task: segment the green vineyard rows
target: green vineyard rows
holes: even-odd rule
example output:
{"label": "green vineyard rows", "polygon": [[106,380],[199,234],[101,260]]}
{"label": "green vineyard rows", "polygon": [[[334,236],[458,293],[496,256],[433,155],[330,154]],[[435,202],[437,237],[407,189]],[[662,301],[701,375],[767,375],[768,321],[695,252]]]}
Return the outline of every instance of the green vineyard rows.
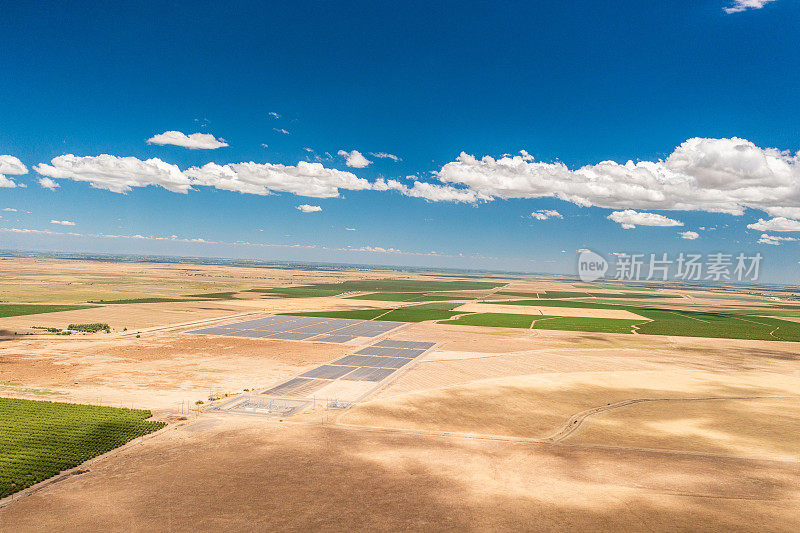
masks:
{"label": "green vineyard rows", "polygon": [[164,426],[163,422],[145,420],[152,416],[150,411],[42,401],[0,398],[0,499],[42,481],[120,446],[136,438],[157,430]]}

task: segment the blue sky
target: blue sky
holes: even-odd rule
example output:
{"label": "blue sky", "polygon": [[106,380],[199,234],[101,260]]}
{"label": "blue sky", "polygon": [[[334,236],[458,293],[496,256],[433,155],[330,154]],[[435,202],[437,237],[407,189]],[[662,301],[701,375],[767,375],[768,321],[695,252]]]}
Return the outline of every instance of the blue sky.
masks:
{"label": "blue sky", "polygon": [[[165,254],[476,268],[575,273],[576,249],[588,248],[600,252],[762,252],[764,281],[795,281],[798,270],[800,228],[799,47],[800,3],[790,0],[450,3],[413,2],[173,3],[131,2],[126,5],[5,3],[4,53],[0,54],[0,153],[1,185],[0,248]],[[164,132],[208,135],[197,142],[219,148],[194,149],[158,142]],[[340,154],[355,150],[370,163],[364,167]],[[302,205],[322,208],[305,214]]]}

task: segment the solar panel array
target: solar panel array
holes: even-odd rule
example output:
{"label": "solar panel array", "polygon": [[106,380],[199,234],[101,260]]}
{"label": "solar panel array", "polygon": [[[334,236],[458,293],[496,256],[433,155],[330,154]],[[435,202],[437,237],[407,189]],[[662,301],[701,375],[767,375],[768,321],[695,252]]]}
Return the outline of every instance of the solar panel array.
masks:
{"label": "solar panel array", "polygon": [[384,340],[336,360],[308,371],[299,376],[263,392],[263,394],[275,396],[308,397],[321,388],[337,380],[349,381],[378,382],[388,377],[433,347],[435,343],[425,342]]}
{"label": "solar panel array", "polygon": [[401,322],[359,320],[355,319],[342,319],[332,318],[277,315],[268,317],[190,331],[189,333],[232,336],[239,337],[293,340],[307,340],[340,343],[344,343],[359,337],[377,337],[405,324]]}

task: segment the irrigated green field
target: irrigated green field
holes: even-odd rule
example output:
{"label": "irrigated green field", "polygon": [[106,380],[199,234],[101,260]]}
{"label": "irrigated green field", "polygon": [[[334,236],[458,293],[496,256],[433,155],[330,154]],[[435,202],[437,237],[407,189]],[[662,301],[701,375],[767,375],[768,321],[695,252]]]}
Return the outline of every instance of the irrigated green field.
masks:
{"label": "irrigated green field", "polygon": [[529,300],[497,301],[486,301],[490,304],[507,305],[538,306],[553,307],[583,308],[588,309],[623,309],[625,308],[615,304],[604,304],[579,300]]}
{"label": "irrigated green field", "polygon": [[0,398],[0,498],[4,497],[42,481],[120,446],[133,439],[164,427],[163,422],[146,421],[151,415],[150,411],[123,409],[107,407],[4,398]]}
{"label": "irrigated green field", "polygon": [[307,312],[301,312],[281,313],[282,315],[315,317],[332,318],[340,318],[366,320],[370,320],[390,310],[387,309],[370,309],[366,310],[349,310],[329,311]]}
{"label": "irrigated green field", "polygon": [[431,303],[399,308],[377,318],[375,320],[386,321],[413,322],[418,322],[430,320],[440,320],[447,319],[460,313],[449,311],[460,304],[454,303],[441,302],[439,303]]}
{"label": "irrigated green field", "polygon": [[717,312],[708,312],[679,309],[669,309],[595,302],[580,300],[518,300],[517,301],[487,302],[497,304],[597,309],[613,309],[626,310],[651,320],[647,322],[628,321],[619,319],[570,319],[563,317],[549,323],[535,324],[533,328],[626,333],[630,332],[630,324],[638,324],[637,333],[647,335],[665,335],[699,337],[765,340],[800,341],[800,323],[758,315],[787,316],[797,316],[797,311],[784,311],[770,308],[746,310],[742,309]]}
{"label": "irrigated green field", "polygon": [[304,312],[281,313],[285,315],[336,318],[345,318],[369,320],[408,322],[418,322],[430,320],[441,320],[449,318],[459,313],[449,311],[461,303],[436,302],[391,309],[348,310],[338,311]]}
{"label": "irrigated green field", "polygon": [[532,327],[536,329],[559,330],[576,331],[631,334],[634,325],[644,323],[640,320],[616,319],[581,317],[558,317],[540,320],[536,320]]}
{"label": "irrigated green field", "polygon": [[17,316],[65,311],[95,307],[97,306],[71,305],[47,305],[25,304],[0,304],[0,318],[5,317]]}
{"label": "irrigated green field", "polygon": [[418,292],[406,293],[408,292],[394,293],[382,292],[348,297],[348,299],[409,302],[441,301],[452,300],[473,300],[477,296],[459,294],[455,293],[447,295],[434,295]]}
{"label": "irrigated green field", "polygon": [[596,297],[603,298],[619,298],[642,299],[675,298],[680,298],[680,295],[656,293],[637,292],[617,293],[595,292],[557,291],[544,291],[535,293],[515,292],[507,292],[499,291],[498,295],[522,297],[525,298],[551,299]]}
{"label": "irrigated green field", "polygon": [[519,328],[530,328],[533,321],[552,317],[540,315],[530,315],[497,313],[476,313],[462,316],[456,319],[444,321],[440,321],[439,324],[463,325],[476,326]]}
{"label": "irrigated green field", "polygon": [[270,296],[285,298],[325,297],[337,295],[347,291],[343,290],[331,289],[319,289],[311,287],[287,287],[285,288],[255,289],[250,289],[249,292],[253,292],[264,293]]}
{"label": "irrigated green field", "polygon": [[764,340],[800,341],[800,323],[793,322],[772,318],[752,316],[739,316],[723,313],[687,311],[674,311],[658,309],[628,308],[633,312],[651,319],[653,321],[641,324],[638,329],[639,334],[663,335]]}

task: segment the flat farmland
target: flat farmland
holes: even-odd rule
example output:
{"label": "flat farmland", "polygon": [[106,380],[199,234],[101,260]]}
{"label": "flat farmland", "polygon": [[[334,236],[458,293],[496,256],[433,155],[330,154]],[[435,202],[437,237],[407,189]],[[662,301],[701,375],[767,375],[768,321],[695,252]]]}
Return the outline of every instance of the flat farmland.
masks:
{"label": "flat farmland", "polygon": [[530,305],[535,301],[526,301],[526,304],[498,303],[467,303],[454,309],[461,312],[489,313],[522,314],[526,315],[571,316],[597,318],[640,320],[646,320],[646,318],[638,315],[630,310],[617,308],[605,309],[574,307],[553,307],[546,305]]}
{"label": "flat farmland", "polygon": [[[0,508],[2,530],[252,530],[433,529],[442,523],[460,530],[705,530],[752,530],[771,523],[775,531],[800,529],[800,444],[795,429],[800,422],[800,344],[791,341],[790,321],[756,313],[794,314],[791,303],[702,297],[702,291],[668,290],[681,298],[654,298],[649,287],[603,284],[597,287],[541,276],[503,278],[373,270],[347,271],[193,265],[14,259],[4,265],[22,285],[0,282],[0,289],[17,295],[10,305],[84,305],[91,300],[115,300],[87,308],[0,318],[0,328],[62,327],[70,323],[110,323],[111,334],[10,336],[0,344],[0,393],[2,397],[132,408],[151,412],[168,426],[135,446],[122,447],[91,463],[87,472],[61,480]],[[273,389],[314,369],[362,363],[367,370],[393,368],[398,360],[374,347],[354,356],[364,345],[257,338],[186,333],[224,324],[258,324],[258,318],[281,314],[358,318],[410,322],[376,337],[392,343],[423,342],[433,347],[380,383],[325,379],[309,406],[285,419],[208,410],[210,397],[259,399],[253,390]],[[680,336],[703,329],[768,332],[772,340]],[[332,409],[320,397],[359,398],[347,409]],[[564,298],[514,300],[496,291]],[[654,328],[650,334],[627,334],[633,326]],[[481,301],[462,304],[443,300],[468,296]],[[483,304],[492,294],[507,301]],[[51,287],[53,299],[41,298]]]}
{"label": "flat farmland", "polygon": [[208,401],[209,394],[241,393],[243,389],[265,387],[347,354],[349,348],[327,343],[297,343],[289,341],[252,339],[182,334],[165,334],[119,339],[100,334],[84,338],[66,337],[42,340],[22,340],[0,345],[0,395],[36,399],[44,399],[152,409],[155,414],[176,413],[181,402]]}

